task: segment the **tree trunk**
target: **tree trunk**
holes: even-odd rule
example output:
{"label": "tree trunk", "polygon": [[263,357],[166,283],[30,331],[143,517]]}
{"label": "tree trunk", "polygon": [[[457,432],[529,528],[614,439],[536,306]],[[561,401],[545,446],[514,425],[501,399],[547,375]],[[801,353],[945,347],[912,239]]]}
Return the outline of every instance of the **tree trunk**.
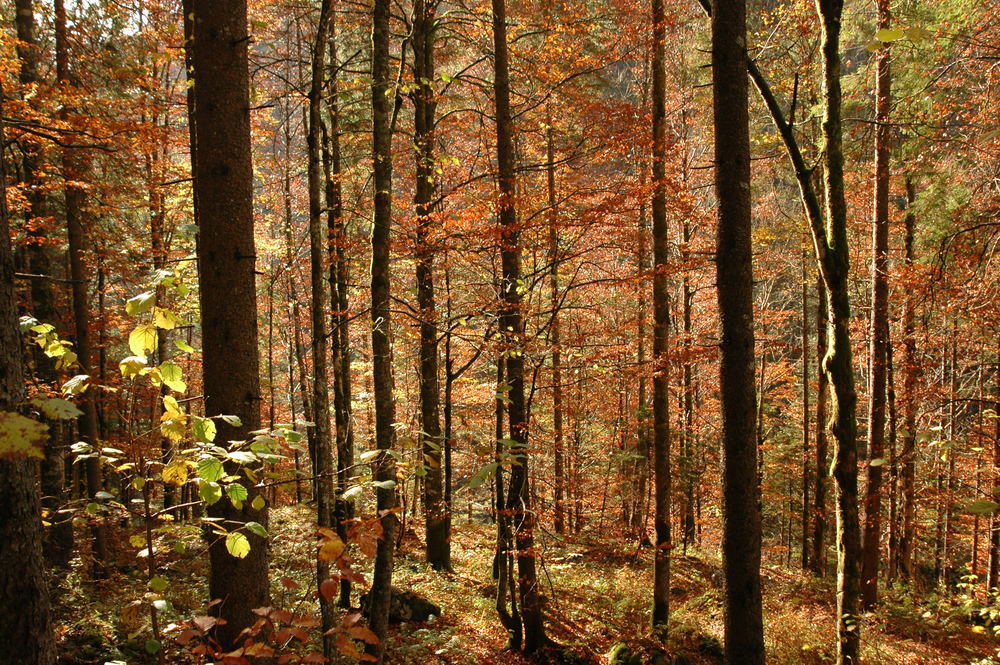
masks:
{"label": "tree trunk", "polygon": [[416,176],[414,201],[417,220],[417,251],[416,278],[418,304],[420,309],[420,402],[422,431],[422,462],[426,473],[423,477],[423,499],[426,534],[426,558],[435,570],[450,570],[450,511],[444,499],[442,468],[442,440],[439,410],[438,327],[434,289],[434,244],[430,237],[434,224],[432,202],[435,190],[434,177],[435,164],[433,151],[436,103],[433,82],[435,77],[434,58],[436,0],[415,0],[413,29],[414,75],[416,89],[413,95],[414,104]]}
{"label": "tree trunk", "polygon": [[[801,514],[802,518],[801,543],[801,569],[809,570],[810,561],[809,552],[809,530],[811,513],[809,496],[810,490],[809,439],[810,431],[810,383],[809,308],[808,252],[803,242],[801,280],[802,316],[801,320],[802,360],[802,463]],[[821,472],[817,467],[817,475]]]}
{"label": "tree trunk", "polygon": [[668,388],[669,372],[668,351],[669,323],[668,282],[666,272],[668,257],[668,232],[666,214],[665,128],[666,124],[665,17],[663,0],[652,0],[653,41],[652,76],[652,177],[653,191],[651,204],[652,220],[654,285],[653,290],[654,325],[653,354],[654,368],[653,389],[653,448],[655,488],[655,549],[652,624],[653,633],[665,636],[669,615],[670,556],[672,548],[670,526],[671,494],[669,423],[669,395]]}
{"label": "tree trunk", "polygon": [[518,462],[512,465],[506,505],[512,521],[519,577],[518,582],[524,637],[523,651],[530,655],[546,643],[536,568],[536,555],[533,542],[534,516],[529,491],[528,414],[526,408],[524,378],[524,324],[521,312],[521,253],[515,196],[516,189],[506,27],[505,0],[492,0],[494,51],[494,81],[499,199],[497,203],[501,250],[502,276],[501,284],[502,300],[499,321],[505,344],[506,381],[508,386],[508,438],[512,441],[509,453]]}
{"label": "tree trunk", "polygon": [[[316,480],[316,505],[317,527],[328,528],[332,525],[333,492],[332,449],[330,419],[327,330],[326,324],[328,307],[326,271],[325,262],[328,251],[328,244],[323,216],[322,186],[324,181],[322,167],[322,114],[324,103],[325,60],[332,13],[332,0],[322,0],[312,54],[308,110],[307,141],[308,166],[307,171],[309,211],[311,313],[311,346],[313,366],[312,400],[314,411],[314,429],[313,467]],[[333,635],[326,634],[334,627],[334,614],[329,598],[321,592],[319,602],[322,625],[324,657],[331,660],[335,657],[336,649]],[[317,589],[330,577],[330,563],[317,556],[316,563]]]}
{"label": "tree trunk", "polygon": [[[329,38],[329,92],[327,96],[328,136],[324,143],[323,156],[326,182],[327,226],[330,259],[329,278],[332,290],[331,303],[332,356],[334,372],[334,409],[336,428],[337,468],[337,497],[335,503],[336,530],[342,540],[347,541],[347,521],[354,516],[354,502],[343,498],[354,462],[354,439],[351,409],[351,364],[349,326],[350,319],[348,286],[347,231],[343,213],[342,190],[342,166],[340,136],[340,113],[338,95],[339,62],[337,53],[336,10],[331,8]],[[349,579],[341,579],[339,607],[350,608],[351,584]]]}
{"label": "tree trunk", "polygon": [[[247,16],[245,0],[193,0],[194,29],[193,53],[196,136],[195,148],[198,157],[194,165],[194,189],[197,200],[199,292],[202,323],[205,414],[237,415],[243,424],[238,428],[226,422],[217,422],[217,441],[246,440],[260,425],[260,401],[253,217],[253,177],[251,164]],[[251,610],[268,605],[268,541],[248,532],[252,551],[243,559],[230,556],[223,539],[215,539],[210,546],[209,596],[223,601],[212,609],[227,622],[215,629],[215,637],[226,651],[235,647],[241,632],[257,620]],[[209,515],[224,519],[227,527],[253,520],[267,526],[267,507],[254,511],[252,501],[259,492],[245,475],[241,480],[250,493],[241,511],[224,499],[209,507]]]}
{"label": "tree trunk", "polygon": [[[900,492],[903,501],[902,531],[900,536],[898,565],[900,576],[904,581],[911,581],[913,577],[913,558],[915,542],[916,508],[915,504],[916,432],[918,364],[915,334],[915,317],[916,299],[911,290],[905,296],[903,314],[903,345],[905,354],[903,368],[903,430],[900,454],[901,471]],[[916,190],[912,179],[908,176],[905,183],[908,208],[904,218],[904,264],[908,270],[912,270],[914,261],[914,239],[916,218],[913,212]]]}
{"label": "tree trunk", "polygon": [[[57,656],[51,621],[48,591],[44,574],[42,547],[41,505],[35,485],[35,461],[29,457],[0,454],[0,556],[0,624],[8,638],[0,655],[1,665],[54,665]],[[19,334],[17,297],[14,287],[14,262],[11,248],[6,191],[6,171],[0,154],[0,413],[4,417],[16,417],[24,399],[22,346]],[[0,145],[5,145],[3,120],[0,116]]]}
{"label": "tree trunk", "polygon": [[760,579],[761,540],[755,423],[756,415],[751,227],[749,118],[746,67],[746,9],[745,0],[716,0],[712,20],[712,72],[715,139],[716,193],[718,203],[716,261],[716,278],[721,328],[720,390],[722,418],[723,565],[725,576],[725,651],[729,663],[764,664],[764,650]]}
{"label": "tree trunk", "polygon": [[[888,265],[890,128],[889,123],[891,104],[890,48],[884,44],[876,53],[876,114],[874,208],[872,231],[872,310],[870,324],[871,343],[869,353],[869,414],[867,476],[862,573],[862,609],[872,611],[877,606],[881,530],[882,480],[886,411],[886,373],[888,318]],[[879,29],[890,28],[889,0],[878,0]]]}
{"label": "tree trunk", "polygon": [[[82,180],[85,167],[72,148],[63,150],[63,175],[65,182],[65,212],[67,228],[72,302],[77,360],[81,368],[81,373],[95,376],[89,329],[90,316],[88,302],[88,278],[83,255],[85,242],[84,219],[85,191],[71,182]],[[104,490],[100,462],[97,413],[95,398],[97,390],[93,387],[81,395],[79,405],[84,413],[78,420],[79,437],[94,448],[94,455],[87,458],[85,463],[87,492],[91,500],[95,502],[97,493]],[[70,70],[65,8],[63,0],[54,0],[55,22],[56,71],[60,87],[65,90],[78,84]],[[103,577],[105,564],[108,558],[106,526],[101,518],[92,529],[96,576]],[[60,113],[64,121],[70,116],[67,105]]]}
{"label": "tree trunk", "polygon": [[826,190],[826,224],[824,236],[820,236],[814,226],[814,236],[829,300],[828,348],[823,364],[832,389],[830,423],[834,441],[834,467],[837,526],[838,574],[837,595],[838,638],[837,665],[858,665],[860,657],[860,580],[861,536],[858,512],[856,395],[850,334],[849,271],[849,250],[847,232],[847,210],[844,188],[841,113],[841,73],[840,32],[843,0],[816,0],[822,27],[824,113],[823,120],[824,183]]}
{"label": "tree trunk", "polygon": [[548,200],[548,259],[550,266],[550,288],[551,322],[550,343],[552,350],[553,450],[554,516],[554,528],[557,534],[565,534],[565,463],[563,420],[562,359],[560,344],[560,313],[558,223],[553,132],[551,106],[546,108],[546,176]]}
{"label": "tree trunk", "polygon": [[382,664],[385,652],[397,519],[394,510],[397,504],[395,485],[396,473],[394,458],[388,453],[394,446],[394,411],[390,309],[390,275],[389,270],[392,193],[392,166],[390,112],[392,85],[389,66],[390,18],[390,0],[375,0],[373,11],[372,44],[372,151],[374,175],[374,210],[371,240],[372,256],[370,276],[371,306],[371,338],[373,362],[375,448],[380,452],[373,462],[373,477],[380,484],[377,489],[377,509],[381,518],[382,536],[378,543],[371,588],[370,627],[379,640],[377,645],[368,645],[368,651]]}

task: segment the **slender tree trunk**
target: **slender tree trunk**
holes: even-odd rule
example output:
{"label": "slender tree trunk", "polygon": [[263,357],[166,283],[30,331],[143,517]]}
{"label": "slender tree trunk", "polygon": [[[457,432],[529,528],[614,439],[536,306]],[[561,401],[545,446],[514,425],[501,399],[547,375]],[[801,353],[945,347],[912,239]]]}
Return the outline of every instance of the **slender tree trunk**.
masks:
{"label": "slender tree trunk", "polygon": [[[327,321],[328,304],[325,260],[328,253],[328,242],[323,218],[322,121],[324,102],[325,61],[332,13],[332,0],[322,0],[312,55],[308,110],[307,138],[310,258],[311,314],[311,347],[313,364],[312,402],[314,410],[314,449],[313,467],[316,480],[316,505],[317,527],[328,528],[332,525],[333,491],[332,448],[330,421]],[[334,616],[330,598],[321,592],[319,600],[323,637],[323,652],[325,658],[332,660],[337,652],[333,636],[327,634],[334,626]],[[330,563],[317,556],[316,563],[317,589],[330,577]]]}
{"label": "slender tree trunk", "polygon": [[550,105],[546,110],[546,177],[548,200],[548,259],[550,266],[550,284],[551,294],[550,301],[552,312],[550,339],[552,350],[553,449],[554,515],[554,526],[556,533],[565,534],[565,486],[563,413],[562,362],[560,331],[560,311],[558,225],[558,216],[554,154],[553,119]]}
{"label": "slender tree trunk", "polygon": [[[803,242],[801,280],[802,316],[801,320],[802,358],[802,475],[801,502],[802,527],[801,536],[801,566],[803,570],[809,570],[809,531],[811,511],[809,498],[810,488],[809,442],[810,426],[810,367],[809,324],[810,314],[809,307],[808,252]],[[820,469],[816,468],[819,476]]]}
{"label": "slender tree trunk", "polygon": [[[57,656],[50,615],[50,606],[44,571],[42,545],[41,505],[35,485],[35,461],[29,457],[0,455],[0,544],[0,623],[6,637],[0,656],[1,665],[54,665]],[[17,413],[22,407],[24,392],[22,348],[18,324],[18,300],[14,287],[14,263],[11,247],[6,192],[7,177],[2,153],[0,155],[0,415],[4,418],[22,418]],[[5,145],[3,120],[0,116],[0,145]],[[38,441],[37,456],[41,458],[44,443]]]}
{"label": "slender tree trunk", "polygon": [[816,0],[822,27],[824,113],[823,119],[824,181],[827,194],[825,235],[814,234],[829,301],[828,348],[823,364],[832,388],[830,421],[834,442],[834,461],[833,472],[836,499],[838,568],[837,600],[838,634],[837,665],[858,665],[860,656],[860,582],[861,536],[858,512],[856,395],[850,334],[849,269],[849,250],[847,232],[847,210],[844,187],[842,142],[840,77],[841,73],[840,36],[843,0]]}
{"label": "slender tree trunk", "polygon": [[[902,528],[899,545],[899,572],[903,581],[911,581],[913,577],[913,560],[915,541],[916,512],[915,508],[916,428],[918,364],[915,334],[915,315],[916,299],[909,291],[904,298],[903,321],[903,342],[904,352],[903,379],[903,431],[900,455],[901,470],[900,493],[903,502],[902,511]],[[908,207],[904,219],[904,262],[907,269],[912,270],[914,262],[914,239],[916,219],[913,210],[916,192],[915,186],[911,178],[907,176],[905,184]]]}
{"label": "slender tree trunk", "polygon": [[397,519],[393,510],[397,504],[395,485],[396,475],[394,460],[389,452],[394,446],[395,409],[393,391],[392,355],[390,313],[390,274],[389,269],[392,192],[392,164],[390,114],[392,86],[389,57],[390,29],[390,0],[375,0],[372,18],[372,152],[374,175],[374,210],[371,240],[372,256],[370,276],[371,304],[371,338],[373,363],[375,447],[379,452],[373,463],[373,477],[380,484],[377,489],[377,510],[381,516],[382,536],[378,543],[372,581],[369,624],[380,642],[368,646],[369,652],[376,657],[379,664],[383,663],[388,624]]}
{"label": "slender tree trunk", "polygon": [[669,350],[669,300],[666,266],[668,259],[668,232],[666,214],[665,128],[666,124],[665,97],[666,93],[665,54],[666,26],[663,0],[652,0],[653,44],[652,69],[652,178],[653,190],[651,206],[652,220],[654,285],[653,290],[654,325],[653,353],[654,367],[653,389],[653,449],[655,484],[655,548],[652,623],[653,632],[665,636],[669,615],[670,554],[672,549],[670,526],[671,500],[671,484],[669,426]]}
{"label": "slender tree trunk", "polygon": [[[681,460],[683,489],[684,493],[681,523],[683,549],[686,554],[688,545],[694,543],[696,535],[696,526],[694,504],[694,490],[697,479],[694,456],[694,398],[692,352],[692,315],[693,293],[690,282],[690,273],[685,271],[682,281],[682,304],[684,360],[682,370],[682,391],[681,404],[683,419],[681,442],[682,442]],[[688,250],[691,239],[690,221],[685,219],[682,230],[683,258],[686,264],[689,257]]]}
{"label": "slender tree trunk", "polygon": [[761,540],[755,428],[756,413],[751,228],[749,117],[746,69],[746,9],[745,0],[716,0],[712,20],[712,70],[715,140],[716,194],[719,205],[716,255],[717,289],[721,326],[720,392],[722,405],[723,565],[725,576],[725,649],[728,663],[764,664],[764,650],[760,579]]}
{"label": "slender tree trunk", "polygon": [[897,444],[898,416],[896,404],[895,383],[894,358],[891,335],[888,329],[888,321],[886,321],[886,348],[888,431],[888,447],[890,482],[889,491],[889,508],[888,579],[890,583],[896,580],[898,573],[899,549],[899,470]]}
{"label": "slender tree trunk", "polygon": [[[888,264],[890,127],[888,123],[891,106],[890,48],[884,44],[876,53],[876,128],[874,204],[872,231],[872,310],[870,323],[869,380],[869,414],[867,476],[862,573],[862,608],[868,612],[877,606],[881,530],[882,480],[886,411],[886,372],[888,317]],[[878,0],[879,29],[890,28],[890,15],[889,0]]]}
{"label": "slender tree trunk", "polygon": [[[245,0],[193,0],[193,66],[197,83],[194,87],[197,159],[194,164],[194,189],[197,200],[199,289],[202,324],[205,413],[239,416],[241,427],[218,421],[217,441],[246,440],[260,425],[260,399],[253,221],[253,177],[251,164],[247,16]],[[212,609],[227,622],[215,628],[215,637],[225,650],[234,648],[242,631],[257,621],[252,609],[268,605],[268,541],[248,532],[251,550],[242,560],[229,554],[223,539],[215,539],[209,547],[210,561],[209,594],[223,601]],[[245,475],[241,480],[250,494],[240,510],[224,499],[209,507],[209,515],[225,520],[226,527],[254,520],[267,528],[267,506],[255,511],[251,505],[259,491]]]}
{"label": "slender tree trunk", "polygon": [[516,214],[516,191],[512,116],[511,112],[505,0],[493,0],[494,76],[499,201],[497,205],[500,228],[501,260],[502,265],[500,327],[505,339],[506,382],[509,387],[508,422],[511,456],[518,461],[512,465],[506,506],[511,515],[519,575],[518,584],[524,636],[523,651],[531,655],[546,643],[541,603],[539,595],[534,544],[534,517],[529,490],[528,415],[526,407],[524,379],[524,324],[521,312],[521,261],[520,228]]}
{"label": "slender tree trunk", "polygon": [[[990,524],[989,557],[987,576],[987,589],[996,590],[1000,585],[1000,512],[994,511],[991,516]],[[996,418],[995,423],[993,449],[993,481],[991,490],[993,498],[1000,496],[1000,418]],[[995,380],[996,400],[994,404],[994,411],[1000,415],[1000,333],[997,337],[997,360]]]}
{"label": "slender tree trunk", "polygon": [[[334,409],[336,428],[337,468],[337,498],[335,504],[336,530],[342,540],[347,541],[347,521],[354,516],[354,502],[342,498],[347,489],[351,470],[354,463],[354,440],[351,407],[351,364],[349,326],[350,317],[348,287],[347,231],[343,213],[341,149],[340,138],[340,112],[338,96],[339,63],[337,54],[336,11],[334,6],[330,11],[329,46],[329,92],[327,96],[328,137],[324,144],[324,165],[326,181],[327,225],[330,259],[329,279],[332,287],[331,304],[332,355],[334,371]],[[339,602],[341,608],[350,608],[351,581],[342,578]]]}
{"label": "slender tree trunk", "polygon": [[423,477],[423,497],[426,534],[426,558],[435,570],[450,570],[450,510],[444,499],[442,467],[442,440],[439,410],[438,327],[434,289],[434,244],[431,238],[434,223],[432,202],[436,188],[434,182],[435,157],[433,151],[436,103],[433,82],[435,75],[434,64],[436,0],[415,0],[412,44],[414,55],[414,75],[416,90],[413,95],[415,132],[416,179],[414,200],[417,219],[417,252],[416,279],[418,303],[420,310],[420,392],[423,465],[426,473]]}
{"label": "slender tree trunk", "polygon": [[[84,221],[85,191],[73,183],[83,178],[84,165],[72,148],[63,150],[63,175],[66,182],[64,194],[66,222],[68,231],[68,245],[76,352],[82,373],[95,376],[89,328],[90,316],[88,302],[88,278],[83,255],[85,242]],[[96,388],[82,394],[79,404],[84,414],[77,420],[80,438],[94,448],[95,455],[87,458],[85,465],[87,492],[92,501],[104,489],[99,455],[98,422],[95,398]],[[70,69],[64,0],[54,0],[55,20],[56,71],[60,86],[65,90],[78,85]],[[108,554],[106,526],[101,519],[92,529],[96,576],[103,576]],[[64,121],[70,116],[67,105],[61,113]]]}

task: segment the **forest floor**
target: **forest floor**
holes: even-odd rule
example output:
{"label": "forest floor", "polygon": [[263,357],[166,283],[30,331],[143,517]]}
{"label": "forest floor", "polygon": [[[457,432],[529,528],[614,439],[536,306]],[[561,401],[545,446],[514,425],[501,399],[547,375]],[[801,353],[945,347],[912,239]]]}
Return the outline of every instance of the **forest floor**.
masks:
{"label": "forest floor", "polygon": [[[672,557],[671,633],[665,649],[646,638],[652,575],[652,551],[595,539],[563,539],[544,532],[538,540],[543,562],[541,571],[548,635],[577,663],[609,663],[609,653],[620,643],[646,654],[669,653],[671,657],[656,662],[696,665],[722,664],[721,572],[718,557],[694,550]],[[408,529],[397,560],[393,586],[415,591],[443,609],[440,617],[427,622],[402,624],[391,628],[386,663],[403,665],[516,665],[527,661],[505,648],[507,637],[496,617],[491,576],[494,527],[458,515],[452,547],[453,574],[435,573],[422,560],[421,540]],[[140,600],[150,600],[145,563],[127,543],[135,533],[120,531],[121,559],[107,580],[86,581],[79,563],[53,580],[55,619],[62,665],[153,664],[158,660],[144,650],[151,633]],[[865,665],[950,665],[991,664],[1000,642],[987,631],[970,623],[963,597],[939,598],[931,593],[918,599],[894,589],[885,593],[881,611],[866,616],[861,626]],[[763,571],[765,632],[768,663],[814,665],[834,662],[834,591],[832,579],[819,580],[781,566],[767,565]],[[160,593],[171,605],[160,617],[161,628],[169,629],[163,643],[165,663],[200,663],[175,640],[184,621],[205,612],[207,565],[197,528],[173,524],[165,529],[160,572],[168,587]],[[313,530],[308,506],[276,508],[271,515],[273,605],[302,613],[314,612]],[[299,647],[299,654],[318,648],[315,642]]]}

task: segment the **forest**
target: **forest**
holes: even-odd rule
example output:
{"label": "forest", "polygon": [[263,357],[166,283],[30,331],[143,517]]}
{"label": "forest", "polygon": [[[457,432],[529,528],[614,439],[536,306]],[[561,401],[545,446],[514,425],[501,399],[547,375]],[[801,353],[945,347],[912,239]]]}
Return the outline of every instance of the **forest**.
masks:
{"label": "forest", "polygon": [[1000,654],[1000,2],[974,0],[3,0],[0,20],[0,665],[276,665],[311,663],[630,665],[997,665]]}

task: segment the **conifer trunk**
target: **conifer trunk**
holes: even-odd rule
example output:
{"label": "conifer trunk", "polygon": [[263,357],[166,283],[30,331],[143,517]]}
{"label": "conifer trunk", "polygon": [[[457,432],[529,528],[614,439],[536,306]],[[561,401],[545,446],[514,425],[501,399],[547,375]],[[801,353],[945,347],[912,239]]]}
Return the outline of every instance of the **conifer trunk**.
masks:
{"label": "conifer trunk", "polygon": [[750,152],[746,50],[746,9],[745,0],[716,0],[712,18],[712,72],[714,111],[717,214],[716,279],[721,328],[720,386],[722,421],[723,566],[725,577],[725,647],[728,663],[764,664],[764,649],[760,578],[761,538],[755,425],[756,417],[750,179]]}
{"label": "conifer trunk", "polygon": [[[260,398],[253,220],[253,176],[251,164],[247,16],[245,0],[193,0],[193,49],[195,123],[198,129],[195,136],[194,191],[197,199],[199,292],[202,324],[205,414],[239,416],[241,427],[217,421],[217,441],[246,440],[260,425]],[[225,650],[236,646],[240,633],[258,619],[251,610],[268,605],[268,541],[248,532],[251,550],[244,559],[235,558],[226,550],[225,539],[214,539],[209,548],[210,559],[209,594],[223,601],[212,609],[227,622],[215,628],[215,637]],[[253,520],[267,527],[267,506],[255,511],[251,505],[259,490],[245,476],[241,480],[248,489],[248,498],[240,511],[224,498],[208,508],[209,515],[225,520],[226,528]]]}

